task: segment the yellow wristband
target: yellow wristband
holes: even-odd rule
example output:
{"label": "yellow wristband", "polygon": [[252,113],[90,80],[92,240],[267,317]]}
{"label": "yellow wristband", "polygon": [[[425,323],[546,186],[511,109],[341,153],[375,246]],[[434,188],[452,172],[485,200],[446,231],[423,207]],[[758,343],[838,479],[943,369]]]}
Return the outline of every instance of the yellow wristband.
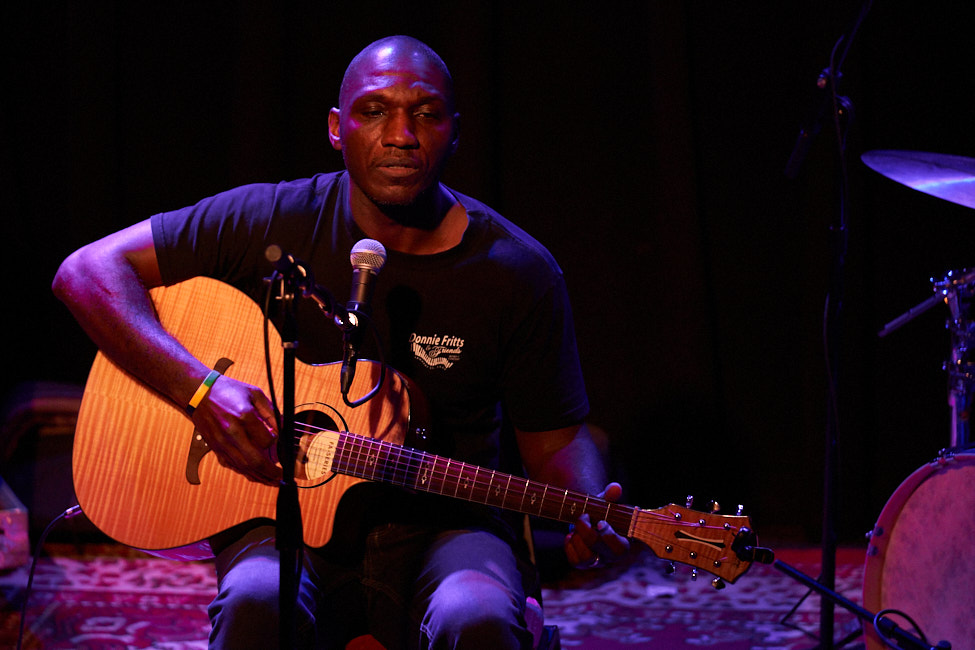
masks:
{"label": "yellow wristband", "polygon": [[216,370],[211,370],[210,372],[200,385],[195,393],[190,400],[185,410],[191,416],[196,409],[209,392],[213,384],[221,374]]}

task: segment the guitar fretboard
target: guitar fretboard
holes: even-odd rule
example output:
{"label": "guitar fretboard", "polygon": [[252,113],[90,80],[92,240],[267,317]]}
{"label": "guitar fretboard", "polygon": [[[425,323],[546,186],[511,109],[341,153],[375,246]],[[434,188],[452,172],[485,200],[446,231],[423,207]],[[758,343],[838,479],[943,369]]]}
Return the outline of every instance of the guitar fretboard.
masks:
{"label": "guitar fretboard", "polygon": [[385,483],[564,522],[573,522],[583,514],[589,514],[593,521],[606,520],[617,531],[630,531],[635,508],[610,502],[587,494],[557,487],[402,446],[350,433],[339,433],[335,439],[333,434],[323,434],[335,445],[313,442],[309,451],[310,465],[366,480]]}

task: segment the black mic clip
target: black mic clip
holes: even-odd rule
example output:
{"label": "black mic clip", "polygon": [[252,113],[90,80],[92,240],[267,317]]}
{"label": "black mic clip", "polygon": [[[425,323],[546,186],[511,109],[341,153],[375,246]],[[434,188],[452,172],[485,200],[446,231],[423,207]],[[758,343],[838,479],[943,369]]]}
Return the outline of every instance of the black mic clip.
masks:
{"label": "black mic clip", "polygon": [[291,287],[291,291],[305,298],[311,299],[328,318],[335,318],[337,323],[340,316],[336,313],[339,309],[330,293],[320,285],[315,282],[313,272],[306,267],[304,263],[293,256],[284,252],[280,246],[272,244],[265,249],[265,258],[273,264],[276,272]]}

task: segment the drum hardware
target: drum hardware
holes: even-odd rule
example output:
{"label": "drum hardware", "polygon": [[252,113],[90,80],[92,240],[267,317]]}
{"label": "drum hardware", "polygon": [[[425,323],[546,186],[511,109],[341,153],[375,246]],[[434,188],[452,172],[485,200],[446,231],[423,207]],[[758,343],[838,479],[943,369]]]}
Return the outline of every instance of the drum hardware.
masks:
{"label": "drum hardware", "polygon": [[951,355],[944,365],[949,377],[949,406],[952,412],[951,423],[951,447],[959,447],[967,445],[971,442],[970,421],[972,402],[975,395],[975,357],[970,356],[975,349],[975,270],[966,269],[955,274],[949,273],[943,282],[945,299],[950,311],[949,329],[951,333]]}
{"label": "drum hardware", "polygon": [[962,447],[971,443],[970,422],[971,407],[975,391],[975,359],[971,356],[975,348],[975,269],[964,269],[957,271],[950,271],[940,280],[931,279],[934,295],[890,322],[879,333],[879,337],[884,337],[939,303],[944,303],[949,307],[950,316],[946,324],[951,336],[951,347],[949,356],[942,366],[948,375],[948,401],[951,413],[950,447],[955,448]]}

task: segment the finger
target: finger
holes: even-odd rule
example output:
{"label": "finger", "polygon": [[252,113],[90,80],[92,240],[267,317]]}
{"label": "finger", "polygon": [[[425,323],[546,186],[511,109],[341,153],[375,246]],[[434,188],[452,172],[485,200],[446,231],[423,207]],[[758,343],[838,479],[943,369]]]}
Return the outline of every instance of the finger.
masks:
{"label": "finger", "polygon": [[627,554],[630,546],[628,538],[620,535],[605,521],[601,521],[597,523],[596,530],[599,540],[596,546],[597,550],[602,550],[604,556],[608,561],[612,561]]}
{"label": "finger", "polygon": [[622,487],[618,482],[613,482],[608,484],[604,490],[597,496],[611,502],[616,502],[622,497]]}
{"label": "finger", "polygon": [[[256,411],[253,411],[245,416],[242,422],[247,440],[254,448],[257,454],[263,457],[266,456],[265,450],[276,445],[278,436],[273,422],[273,418],[269,420]],[[247,452],[247,446],[245,442],[242,448]]]}
{"label": "finger", "polygon": [[580,538],[572,533],[568,533],[564,546],[567,561],[572,566],[578,568],[586,568],[591,566],[595,563],[596,557],[596,553],[590,548],[579,542]]}
{"label": "finger", "polygon": [[257,391],[257,395],[252,401],[256,411],[262,421],[266,423],[270,431],[277,435],[278,431],[278,427],[277,416],[272,404],[263,392]]}
{"label": "finger", "polygon": [[575,521],[570,530],[574,544],[579,544],[579,548],[591,548],[598,542],[598,534],[592,524],[588,514],[584,514]]}
{"label": "finger", "polygon": [[[281,468],[273,463],[267,450],[254,444],[249,431],[239,424],[235,424],[225,429],[219,429],[219,435],[214,436],[211,447],[218,457],[222,465],[241,474],[250,480],[271,485],[276,484],[281,475]],[[258,426],[263,430],[262,437],[266,438],[270,436],[264,424],[254,420],[251,427]]]}
{"label": "finger", "polygon": [[587,521],[580,520],[567,535],[564,544],[564,548],[567,559],[571,565],[580,568],[592,568],[598,561],[598,551],[596,547],[598,540],[596,533],[592,530]]}

